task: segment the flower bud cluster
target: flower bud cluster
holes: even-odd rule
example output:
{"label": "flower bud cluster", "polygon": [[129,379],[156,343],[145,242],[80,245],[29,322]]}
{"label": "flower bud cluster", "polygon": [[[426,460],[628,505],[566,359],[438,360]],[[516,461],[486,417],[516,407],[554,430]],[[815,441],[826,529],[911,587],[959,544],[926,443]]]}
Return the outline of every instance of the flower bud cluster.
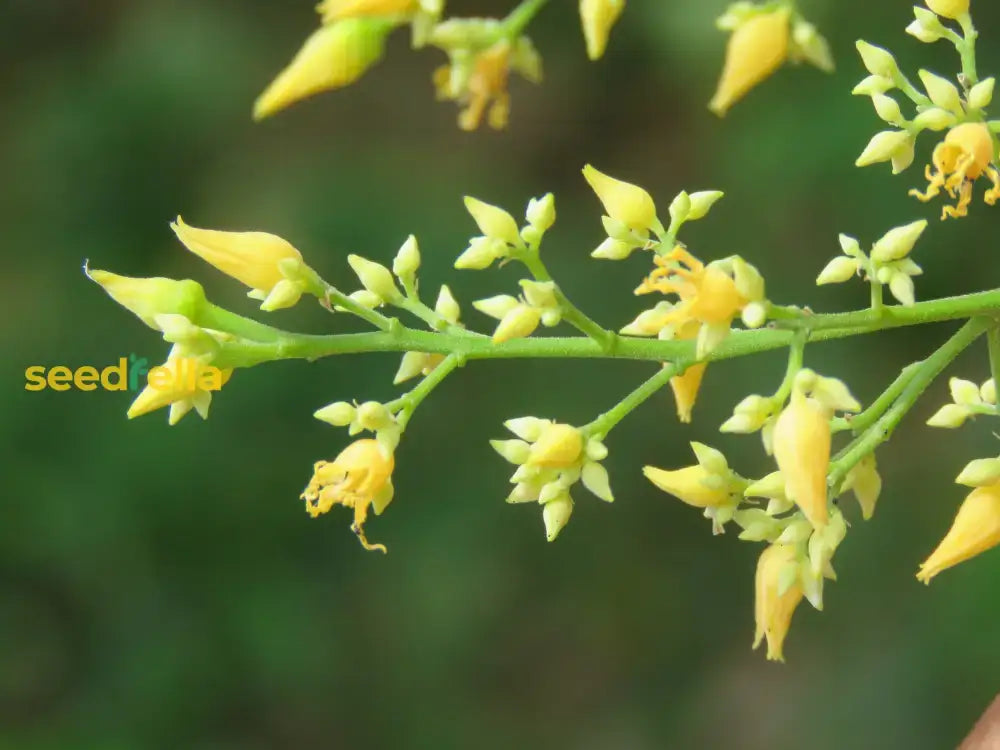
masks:
{"label": "flower bud cluster", "polygon": [[977,415],[998,416],[997,401],[997,391],[995,381],[991,378],[978,387],[974,382],[957,378],[950,378],[949,385],[952,402],[941,407],[927,422],[928,426],[950,429],[955,429],[962,426],[966,420]]}
{"label": "flower bud cluster", "polygon": [[578,482],[600,499],[610,503],[614,500],[607,471],[601,463],[608,455],[607,447],[595,437],[588,437],[580,429],[570,425],[532,417],[522,417],[504,423],[517,439],[491,441],[491,446],[505,459],[518,467],[510,479],[514,487],[507,499],[508,503],[536,502],[542,505],[547,540],[553,541],[570,519],[575,504],[569,490]]}
{"label": "flower bud cluster", "polygon": [[361,403],[340,401],[328,405],[316,411],[313,416],[317,419],[335,427],[347,427],[349,436],[355,436],[365,431],[373,433],[377,441],[388,453],[392,453],[398,444],[402,433],[402,428],[398,422],[397,415],[389,406],[373,400]]}

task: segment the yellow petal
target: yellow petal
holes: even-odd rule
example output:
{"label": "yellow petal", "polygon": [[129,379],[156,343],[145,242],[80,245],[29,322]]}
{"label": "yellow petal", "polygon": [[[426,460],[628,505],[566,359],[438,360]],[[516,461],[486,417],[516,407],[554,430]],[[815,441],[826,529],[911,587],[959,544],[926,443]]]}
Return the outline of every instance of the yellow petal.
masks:
{"label": "yellow petal", "polygon": [[725,62],[717,90],[709,106],[716,115],[723,116],[732,105],[781,66],[788,56],[790,25],[790,11],[786,6],[776,10],[754,16],[738,27],[732,34],[728,42]]}
{"label": "yellow petal", "polygon": [[797,391],[793,395],[790,403],[780,415],[775,425],[773,437],[774,455],[778,466],[785,478],[787,494],[800,508],[813,526],[818,528],[826,525],[828,518],[827,489],[827,476],[830,460],[831,432],[828,412],[817,402]]}
{"label": "yellow petal", "polygon": [[605,51],[611,30],[624,10],[626,0],[580,0],[579,10],[588,56],[592,60],[597,60],[601,58]]}
{"label": "yellow petal", "polygon": [[721,489],[714,489],[705,484],[710,475],[702,465],[696,465],[670,471],[650,466],[643,467],[643,474],[658,488],[674,496],[683,502],[694,507],[707,508],[726,504],[732,501],[729,493]]}
{"label": "yellow petal", "polygon": [[657,223],[655,203],[648,192],[638,186],[616,179],[604,174],[590,165],[586,165],[583,171],[584,176],[600,200],[609,216],[633,230],[644,231],[652,229]]}
{"label": "yellow petal", "polygon": [[800,582],[795,582],[783,593],[779,594],[782,578],[787,567],[798,564],[798,555],[793,545],[771,545],[760,555],[755,578],[755,615],[756,629],[753,647],[756,648],[765,637],[767,641],[767,659],[777,661],[784,661],[783,652],[783,644],[790,626],[795,610],[803,597],[803,590]]}
{"label": "yellow petal", "polygon": [[967,497],[960,508],[951,528],[940,544],[923,564],[917,578],[926,584],[939,573],[1000,544],[1000,483],[974,489]]}

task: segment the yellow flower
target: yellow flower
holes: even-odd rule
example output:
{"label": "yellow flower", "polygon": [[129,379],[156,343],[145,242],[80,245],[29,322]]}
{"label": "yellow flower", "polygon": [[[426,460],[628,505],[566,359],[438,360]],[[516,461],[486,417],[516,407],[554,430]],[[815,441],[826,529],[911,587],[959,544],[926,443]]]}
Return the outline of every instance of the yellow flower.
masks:
{"label": "yellow flower", "polygon": [[726,489],[715,487],[709,480],[712,475],[700,463],[686,468],[670,471],[650,466],[643,467],[643,474],[658,488],[674,496],[683,502],[694,507],[707,508],[730,504],[733,498]]}
{"label": "yellow flower", "polygon": [[287,241],[275,235],[261,232],[231,232],[201,229],[188,226],[179,215],[171,227],[180,241],[191,251],[213,266],[259,293],[266,296],[278,284],[286,279],[279,265],[284,261],[302,262],[302,254]]}
{"label": "yellow flower", "polygon": [[761,13],[750,18],[736,28],[729,39],[724,66],[716,92],[709,106],[716,115],[723,116],[732,105],[781,66],[788,56],[790,31],[790,11],[788,7],[781,7],[773,11]]}
{"label": "yellow flower", "polygon": [[775,423],[773,435],[773,451],[778,467],[785,479],[787,496],[796,503],[813,526],[819,529],[828,523],[827,476],[830,461],[831,431],[828,411],[817,401],[804,395],[800,390],[794,390],[789,405],[782,412]]}
{"label": "yellow flower", "polygon": [[677,246],[667,255],[653,258],[657,267],[637,289],[635,294],[647,294],[652,292],[671,293],[678,295],[682,301],[668,315],[672,322],[681,323],[692,320],[711,325],[729,325],[749,301],[741,294],[733,278],[718,268],[707,267],[681,246]]}
{"label": "yellow flower", "polygon": [[137,316],[149,327],[159,330],[155,317],[162,314],[179,314],[191,320],[197,320],[201,309],[207,302],[202,286],[193,280],[180,281],[161,277],[149,278],[136,278],[120,276],[107,271],[84,269],[89,278],[99,284],[113,300]]}
{"label": "yellow flower", "polygon": [[924,203],[939,195],[942,188],[958,203],[954,206],[944,206],[941,219],[949,217],[957,218],[967,216],[972,197],[973,182],[983,175],[993,184],[985,193],[984,201],[993,206],[1000,197],[1000,171],[992,164],[995,154],[993,139],[987,125],[980,123],[964,123],[951,129],[942,142],[935,147],[932,157],[934,169],[929,165],[925,168],[925,175],[929,183],[926,191],[922,193],[914,188],[908,192]]}
{"label": "yellow flower", "polygon": [[329,511],[333,506],[338,504],[354,510],[354,520],[351,528],[366,549],[386,552],[385,545],[369,543],[364,532],[369,506],[380,516],[394,496],[391,478],[394,467],[394,454],[385,450],[375,439],[360,439],[347,446],[332,462],[320,461],[314,465],[314,473],[301,498],[306,501],[306,511],[314,518]]}
{"label": "yellow flower", "polygon": [[587,48],[588,57],[592,60],[597,60],[601,58],[605,51],[611,30],[624,10],[626,0],[580,0],[579,11]]}
{"label": "yellow flower", "polygon": [[[511,45],[509,41],[503,40],[476,55],[469,76],[456,76],[452,66],[442,66],[435,71],[433,78],[438,98],[458,101],[466,105],[459,115],[459,127],[466,131],[477,130],[485,113],[491,128],[498,130],[505,128],[509,120],[510,102],[507,88],[511,63]],[[461,85],[456,85],[456,78],[465,78]]]}
{"label": "yellow flower", "polygon": [[[692,419],[692,413],[708,363],[696,363],[688,367],[682,374],[671,378],[670,385],[675,398],[676,407],[679,420],[683,423],[690,423]],[[692,340],[696,338],[700,327],[697,321],[687,321],[681,325],[674,337],[681,340]]]}
{"label": "yellow flower", "polygon": [[203,419],[207,419],[213,392],[221,389],[228,381],[232,373],[231,369],[221,370],[210,365],[202,358],[177,355],[172,351],[166,362],[160,366],[152,368],[148,374],[148,384],[128,408],[127,417],[131,419],[170,405],[169,424],[174,425],[193,408]]}
{"label": "yellow flower", "polygon": [[543,428],[538,438],[531,446],[527,464],[535,467],[546,468],[568,468],[576,464],[583,450],[583,437],[578,429],[568,424],[552,423]]}
{"label": "yellow flower", "polygon": [[322,17],[323,23],[328,24],[346,18],[359,17],[408,15],[416,12],[420,6],[418,0],[322,0],[316,8]]}
{"label": "yellow flower", "polygon": [[610,177],[588,164],[584,167],[583,175],[600,200],[608,216],[634,232],[645,233],[661,226],[656,214],[656,208],[653,200],[647,191],[635,185]]}
{"label": "yellow flower", "polygon": [[927,7],[940,16],[952,19],[957,19],[969,12],[970,4],[970,0],[926,0]]}
{"label": "yellow flower", "polygon": [[943,571],[1000,544],[1000,483],[974,489],[962,504],[950,529],[941,543],[921,566],[916,578],[928,584],[932,578]]}
{"label": "yellow flower", "polygon": [[300,100],[320,92],[346,86],[356,81],[374,64],[380,59],[384,51],[385,38],[394,26],[394,21],[381,18],[347,18],[318,28],[308,39],[289,65],[280,73],[255,102],[253,114],[255,120],[260,120]]}
{"label": "yellow flower", "polygon": [[767,660],[784,661],[783,644],[796,608],[803,598],[803,589],[797,579],[781,594],[782,580],[789,575],[788,566],[798,566],[798,554],[795,546],[774,544],[765,549],[758,561],[755,580],[755,613],[756,629],[753,647],[757,648],[765,637],[767,641]]}

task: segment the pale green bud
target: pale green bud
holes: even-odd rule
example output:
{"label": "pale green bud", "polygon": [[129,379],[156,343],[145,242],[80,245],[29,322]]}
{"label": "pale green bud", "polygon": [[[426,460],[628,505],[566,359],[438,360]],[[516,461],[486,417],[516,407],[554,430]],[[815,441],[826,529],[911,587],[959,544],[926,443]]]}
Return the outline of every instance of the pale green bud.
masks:
{"label": "pale green bud", "polygon": [[491,237],[474,237],[470,242],[469,247],[455,260],[454,267],[460,270],[482,270],[487,268],[497,259],[506,255],[506,243]]}
{"label": "pale green bud", "polygon": [[502,343],[509,340],[528,337],[536,330],[541,321],[541,314],[538,309],[524,304],[518,304],[502,318],[493,335],[492,339],[494,343]]}
{"label": "pale green bud", "polygon": [[986,459],[977,459],[968,463],[956,479],[956,483],[971,487],[982,487],[995,484],[1000,481],[1000,458],[990,458]]}
{"label": "pale green bud", "polygon": [[950,128],[957,124],[957,117],[952,113],[944,109],[935,107],[924,111],[918,114],[913,121],[914,126],[921,130],[942,131]]}
{"label": "pale green bud", "polygon": [[747,304],[741,312],[741,320],[748,329],[756,329],[761,327],[767,322],[768,316],[768,305],[759,301]]}
{"label": "pale green bud", "polygon": [[537,502],[541,491],[541,486],[536,483],[522,482],[516,485],[506,499],[507,503],[515,504],[520,503]]}
{"label": "pale green bud", "polygon": [[554,541],[570,519],[573,509],[573,502],[570,495],[566,494],[561,497],[547,503],[543,507],[543,517],[546,533],[546,537],[549,542]]}
{"label": "pale green bud", "polygon": [[884,49],[870,44],[860,39],[855,45],[867,70],[874,75],[894,80],[900,73],[898,66],[892,54]]}
{"label": "pale green bud", "polygon": [[347,259],[349,264],[359,279],[363,287],[380,298],[382,301],[391,303],[402,301],[402,296],[396,286],[391,272],[385,266],[352,253]]}
{"label": "pale green bud", "polygon": [[623,260],[628,258],[639,247],[636,244],[608,237],[591,253],[591,257],[596,259],[611,260]]}
{"label": "pale green bud", "polygon": [[903,126],[904,119],[899,104],[892,98],[883,94],[876,94],[872,96],[872,102],[880,119],[897,126]]}
{"label": "pale green bud", "polygon": [[673,200],[669,207],[669,213],[671,220],[671,225],[676,227],[684,223],[687,219],[691,210],[692,203],[689,194],[682,190]]}
{"label": "pale green bud", "polygon": [[786,499],[785,489],[786,483],[782,472],[777,471],[769,474],[753,483],[745,489],[744,496],[750,498],[763,498],[783,500]]}
{"label": "pale green bud", "polygon": [[723,453],[702,443],[692,441],[690,444],[698,462],[705,470],[711,474],[729,474],[729,469],[728,462]]}
{"label": "pale green bud", "polygon": [[808,368],[802,368],[796,375],[793,380],[793,388],[798,392],[807,393],[811,391],[816,387],[819,376],[812,370]]}
{"label": "pale green bud", "polygon": [[490,445],[500,456],[509,462],[516,465],[521,465],[527,462],[530,452],[530,445],[523,440],[491,440]]}
{"label": "pale green bud", "polygon": [[961,427],[971,414],[966,407],[955,404],[947,404],[939,409],[926,423],[928,426],[950,429]]}
{"label": "pale green bud", "polygon": [[957,87],[946,79],[936,75],[922,68],[918,73],[930,99],[935,105],[958,115],[962,115],[964,111],[962,107],[961,97]]}
{"label": "pale green bud", "polygon": [[300,282],[287,279],[282,279],[275,284],[263,300],[260,309],[268,312],[293,307],[300,299],[305,290]]}
{"label": "pale green bud", "polygon": [[853,95],[871,96],[877,94],[882,94],[896,87],[891,79],[882,76],[874,75],[870,75],[858,83],[852,91]]}
{"label": "pale green bud", "polygon": [[859,267],[858,260],[844,256],[839,256],[828,263],[821,272],[816,280],[816,285],[823,285],[846,282],[852,278],[857,274]]}
{"label": "pale green bud", "polygon": [[894,268],[886,266],[879,268],[876,274],[876,280],[881,284],[888,284],[891,280],[896,272]]}
{"label": "pale green bud", "polygon": [[102,270],[92,270],[86,265],[83,270],[89,278],[99,284],[113,300],[140,318],[147,326],[156,329],[155,316],[159,314],[170,313],[180,314],[191,320],[197,320],[207,303],[204,291],[200,284],[192,280],[178,281],[161,277],[151,278],[133,278],[121,276]]}
{"label": "pale green bud", "polygon": [[435,312],[447,321],[453,325],[458,324],[460,316],[460,307],[447,285],[442,285],[435,306]]}
{"label": "pale green bud", "polygon": [[800,20],[793,26],[792,41],[796,58],[801,58],[825,72],[833,72],[835,65],[828,41],[817,31],[816,25]]}
{"label": "pale green bud", "polygon": [[[925,43],[933,43],[945,37],[946,33],[944,27],[937,18],[936,15],[924,9],[915,6],[914,11],[918,17],[906,27],[905,32]],[[933,20],[933,24],[925,23],[922,19],[920,14],[921,12],[929,15]]]}
{"label": "pale green bud", "polygon": [[516,221],[509,213],[502,209],[470,197],[465,197],[465,207],[474,220],[484,236],[502,241],[513,246],[518,246],[522,244]]}
{"label": "pale green bud", "polygon": [[889,282],[889,288],[893,296],[898,302],[904,306],[911,306],[915,304],[915,287],[912,278],[907,274],[900,272],[896,272],[892,276]]}
{"label": "pale green bud", "polygon": [[813,532],[812,524],[806,518],[800,518],[788,524],[774,542],[778,544],[800,544],[808,540]]}
{"label": "pale green bud", "polygon": [[541,324],[546,327],[551,328],[558,325],[562,322],[563,314],[561,310],[557,308],[551,308],[542,311],[541,320]]}
{"label": "pale green bud", "polygon": [[696,342],[696,356],[699,360],[703,359],[722,343],[728,336],[730,332],[729,325],[722,323],[717,324],[703,324],[699,330]]}
{"label": "pale green bud", "polygon": [[395,424],[395,420],[391,413],[383,404],[373,401],[368,401],[357,407],[356,418],[356,422],[364,429],[375,431],[391,426]]}
{"label": "pale green bud", "polygon": [[584,464],[582,468],[581,479],[584,486],[597,497],[607,502],[613,502],[614,498],[610,486],[609,475],[606,469],[599,463],[590,461]]}
{"label": "pale green bud", "polygon": [[735,256],[731,258],[733,278],[737,289],[742,296],[751,301],[759,301],[764,299],[765,293],[765,280],[756,267],[748,263],[739,256]]}
{"label": "pale green bud", "polygon": [[393,381],[393,385],[398,385],[422,374],[427,367],[429,358],[427,354],[422,352],[406,352],[403,356],[399,367]]}
{"label": "pale green bud", "polygon": [[695,221],[704,218],[717,201],[724,197],[723,191],[710,190],[708,191],[699,191],[690,194],[690,207],[687,216],[686,221]]}
{"label": "pale green bud", "polygon": [[413,278],[420,266],[421,260],[418,243],[414,235],[410,235],[400,248],[394,259],[392,272],[405,284],[412,283]]}
{"label": "pale green bud", "polygon": [[504,426],[514,434],[521,439],[532,443],[538,440],[544,430],[552,424],[551,420],[546,420],[533,417],[523,417],[505,421]]}
{"label": "pale green bud", "polygon": [[520,304],[515,297],[508,295],[497,295],[497,296],[475,301],[471,305],[478,311],[494,319],[501,320]]}
{"label": "pale green bud", "polygon": [[744,529],[737,538],[746,541],[773,541],[781,532],[781,523],[768,515],[764,510],[755,508],[739,511],[734,514],[733,520]]}
{"label": "pale green bud", "polygon": [[526,302],[533,307],[542,308],[549,308],[558,306],[558,302],[556,296],[556,287],[555,283],[550,281],[544,282],[529,280],[521,280],[519,283],[523,291]]}
{"label": "pale green bud", "polygon": [[876,504],[882,489],[882,480],[876,468],[875,456],[872,454],[865,457],[851,469],[846,478],[844,490],[851,489],[861,508],[864,520],[868,520],[873,516]]}
{"label": "pale green bud", "polygon": [[[367,289],[362,290],[358,290],[347,296],[361,306],[367,309],[375,309],[383,304],[382,298]],[[344,308],[336,308],[341,310]]]}
{"label": "pale green bud", "polygon": [[840,246],[845,255],[855,258],[861,257],[862,253],[859,243],[857,239],[841,233],[838,237]]}
{"label": "pale green bud", "polygon": [[906,130],[897,130],[893,131],[881,131],[874,136],[854,164],[859,167],[869,166],[873,164],[891,160],[896,153],[905,147],[912,137]]}
{"label": "pale green bud", "polygon": [[549,193],[541,198],[530,200],[526,212],[526,219],[530,225],[543,233],[549,229],[555,223],[556,217],[556,211],[553,193]]}
{"label": "pale green bud", "polygon": [[855,412],[861,411],[861,405],[853,396],[846,385],[837,378],[817,377],[816,381],[812,388],[811,396],[832,411]]}
{"label": "pale green bud", "polygon": [[911,166],[915,158],[915,138],[910,138],[903,146],[892,155],[891,160],[892,174],[900,174]]}
{"label": "pale green bud", "polygon": [[544,233],[536,227],[531,225],[527,225],[520,230],[520,235],[524,242],[530,246],[537,246],[541,241]]}
{"label": "pale green bud", "polygon": [[970,107],[977,109],[983,109],[991,104],[993,96],[995,84],[995,78],[991,77],[981,81],[972,87],[968,95],[968,102]]}
{"label": "pale green bud", "polygon": [[979,388],[976,384],[968,380],[952,377],[949,381],[949,386],[951,397],[956,404],[964,405],[968,406],[973,405],[978,405],[982,403]]}
{"label": "pale green bud", "polygon": [[903,226],[891,229],[872,246],[871,259],[879,263],[886,263],[902,259],[908,255],[927,226],[927,220],[919,220]]}
{"label": "pale green bud", "polygon": [[350,403],[341,401],[333,403],[314,412],[314,417],[335,427],[345,427],[351,424],[356,418],[356,408]]}
{"label": "pale green bud", "polygon": [[657,308],[641,312],[631,323],[621,329],[620,333],[624,335],[637,336],[657,336],[664,326],[663,321],[664,314],[662,310]]}
{"label": "pale green bud", "polygon": [[608,455],[608,450],[604,443],[595,438],[590,438],[587,442],[585,448],[585,454],[588,459],[592,461],[603,461]]}
{"label": "pale green bud", "polygon": [[996,382],[991,378],[984,382],[980,388],[980,392],[982,400],[987,403],[993,405],[997,405],[997,393]]}

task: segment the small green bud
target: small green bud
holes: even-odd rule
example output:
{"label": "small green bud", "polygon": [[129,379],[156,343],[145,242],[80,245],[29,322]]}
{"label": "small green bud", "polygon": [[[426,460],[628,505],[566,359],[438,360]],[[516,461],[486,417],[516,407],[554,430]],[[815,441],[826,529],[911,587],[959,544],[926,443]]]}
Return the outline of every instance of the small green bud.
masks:
{"label": "small green bud", "polygon": [[[354,292],[348,295],[350,299],[366,309],[375,309],[383,304],[382,298],[366,289],[362,289]],[[336,308],[341,310],[344,308]]]}
{"label": "small green bud", "polygon": [[898,302],[904,306],[913,306],[915,303],[915,287],[912,278],[907,274],[900,272],[896,272],[892,276],[889,282],[889,288],[893,296]]}
{"label": "small green bud", "polygon": [[494,343],[501,343],[514,339],[528,337],[536,330],[541,321],[541,314],[538,309],[525,304],[517,304],[502,318],[493,335],[492,339]]}
{"label": "small green bud", "polygon": [[926,423],[928,426],[950,429],[955,429],[962,426],[967,419],[971,416],[969,411],[966,407],[956,404],[947,404],[939,409]]}
{"label": "small green bud", "polygon": [[861,405],[853,396],[846,385],[837,378],[817,377],[811,391],[811,396],[832,411],[855,412],[861,411]]}
{"label": "small green bud", "polygon": [[300,282],[287,279],[282,279],[275,284],[263,300],[260,309],[266,312],[293,307],[300,300],[304,290]]}
{"label": "small green bud", "polygon": [[956,86],[944,78],[936,75],[922,68],[918,73],[931,101],[937,106],[960,116],[964,114],[960,94]]}
{"label": "small green bud", "polygon": [[977,459],[968,463],[956,479],[956,483],[971,487],[982,487],[995,484],[1000,481],[1000,458],[990,458],[986,459]]}
{"label": "small green bud", "polygon": [[421,263],[421,258],[418,243],[414,235],[410,235],[400,248],[395,257],[393,264],[393,271],[403,284],[411,284],[415,275],[419,268]]}
{"label": "small green bud", "polygon": [[113,300],[137,316],[148,326],[157,330],[154,317],[159,314],[179,314],[191,320],[198,320],[204,307],[208,305],[202,286],[193,280],[179,281],[162,277],[148,278],[134,278],[121,276],[102,270],[92,270],[85,266],[84,271],[89,278],[99,284]]}
{"label": "small green bud", "polygon": [[878,263],[886,263],[902,259],[909,254],[927,226],[927,220],[919,220],[906,225],[891,229],[872,246],[871,258]]}
{"label": "small green bud", "polygon": [[986,381],[981,385],[980,390],[981,398],[986,404],[997,405],[997,393],[996,382],[991,378]]}
{"label": "small green bud", "polygon": [[509,462],[516,465],[522,465],[527,462],[530,452],[530,445],[526,442],[522,440],[491,440],[490,445],[500,456]]}
{"label": "small green bud", "polygon": [[549,542],[554,541],[570,519],[573,509],[573,502],[568,493],[543,505],[543,517],[546,533],[546,537]]}
{"label": "small green bud", "polygon": [[855,166],[862,167],[891,160],[894,155],[905,147],[912,137],[906,130],[895,130],[893,131],[881,131],[875,135],[855,162]]}
{"label": "small green bud", "polygon": [[599,463],[591,461],[584,464],[582,468],[581,479],[584,486],[591,492],[600,499],[606,502],[613,502],[614,498],[610,486],[609,475],[606,469]]}
{"label": "small green bud", "polygon": [[767,322],[769,309],[767,304],[758,301],[747,304],[741,312],[741,320],[748,329],[756,329],[761,327]]}
{"label": "small green bud", "polygon": [[383,404],[373,401],[369,401],[364,403],[357,407],[356,417],[355,421],[364,429],[372,431],[376,431],[390,426],[395,424],[395,419],[389,411]]}
{"label": "small green bud", "polygon": [[365,289],[378,296],[380,300],[389,303],[402,301],[402,296],[396,286],[391,272],[385,266],[358,255],[353,254],[348,256],[348,262],[361,282]]}
{"label": "small green bud", "polygon": [[968,97],[969,106],[976,109],[982,109],[988,107],[992,101],[995,85],[995,78],[991,77],[978,82],[969,92]]}
{"label": "small green bud", "polygon": [[549,193],[541,198],[530,200],[526,212],[526,219],[530,225],[543,233],[547,231],[555,223],[556,217],[556,211],[553,193]]}
{"label": "small green bud", "polygon": [[882,94],[896,87],[891,79],[882,76],[874,75],[870,75],[857,84],[852,91],[853,95],[871,96],[877,94]]}
{"label": "small green bud", "polygon": [[942,131],[950,128],[957,124],[957,117],[952,113],[944,109],[934,107],[919,113],[915,118],[913,122],[914,126],[920,130]]}
{"label": "small green bud", "polygon": [[876,94],[872,96],[872,102],[875,108],[877,115],[883,120],[900,128],[904,123],[904,119],[899,104],[892,98],[883,94]]}
{"label": "small green bud", "polygon": [[691,210],[692,204],[690,196],[683,190],[673,200],[669,207],[669,213],[671,220],[671,225],[676,227],[682,224],[687,220]]}
{"label": "small green bud", "polygon": [[796,58],[801,58],[823,71],[829,73],[834,71],[834,61],[828,42],[818,31],[815,25],[799,19],[794,25],[792,35],[792,42]]}
{"label": "small green bud", "polygon": [[605,260],[626,260],[640,245],[608,237],[591,254],[592,258]]}
{"label": "small green bud", "polygon": [[867,70],[874,75],[894,80],[900,73],[898,66],[892,54],[884,49],[870,44],[860,39],[855,45]]}
{"label": "small green bud", "polygon": [[314,417],[335,427],[345,427],[351,424],[355,420],[356,414],[356,408],[350,403],[341,401],[333,403],[314,412]]}
{"label": "small green bud", "polygon": [[838,237],[839,243],[843,253],[850,257],[857,258],[861,256],[862,254],[859,243],[857,239],[841,233]]}
{"label": "small green bud", "polygon": [[693,441],[690,444],[692,449],[699,464],[710,474],[729,474],[729,467],[728,462],[723,453],[702,443]]}
{"label": "small green bud", "polygon": [[487,268],[496,260],[506,255],[506,242],[488,237],[474,237],[470,242],[469,247],[455,260],[454,267],[460,270],[483,270]]}
{"label": "small green bud", "polygon": [[497,296],[475,301],[471,305],[478,311],[494,319],[501,320],[509,313],[520,304],[515,297],[508,295],[497,295]]}
{"label": "small green bud", "polygon": [[844,256],[839,256],[828,263],[817,277],[816,284],[823,285],[846,282],[858,274],[859,264],[857,259]]}
{"label": "small green bud", "polygon": [[547,308],[556,307],[558,303],[556,296],[556,287],[555,283],[550,281],[544,282],[529,280],[521,280],[519,284],[523,290],[525,299],[528,304],[534,307],[541,308]]}
{"label": "small green bud", "polygon": [[516,247],[522,244],[516,221],[509,213],[502,209],[470,197],[465,197],[465,206],[484,236],[502,241]]}
{"label": "small green bud", "polygon": [[505,421],[503,425],[514,434],[521,439],[532,443],[538,440],[544,430],[552,424],[551,420],[546,420],[533,417],[523,417]]}
{"label": "small green bud", "polygon": [[393,385],[398,385],[422,374],[428,365],[429,355],[422,352],[406,352],[403,356],[399,367],[393,381]]}
{"label": "small green bud", "polygon": [[786,499],[785,489],[786,485],[782,472],[777,471],[769,474],[753,483],[745,489],[744,496],[748,498],[763,498],[783,500]]}
{"label": "small green bud", "polygon": [[949,379],[949,388],[952,399],[956,404],[969,406],[982,404],[979,387],[973,382],[955,377]]}
{"label": "small green bud", "polygon": [[592,461],[603,461],[608,455],[608,450],[605,444],[596,438],[590,438],[587,442],[585,448],[585,453],[588,459]]}
{"label": "small green bud", "polygon": [[455,299],[447,285],[442,285],[435,306],[435,312],[447,321],[453,325],[458,324],[461,312],[459,304]]}

